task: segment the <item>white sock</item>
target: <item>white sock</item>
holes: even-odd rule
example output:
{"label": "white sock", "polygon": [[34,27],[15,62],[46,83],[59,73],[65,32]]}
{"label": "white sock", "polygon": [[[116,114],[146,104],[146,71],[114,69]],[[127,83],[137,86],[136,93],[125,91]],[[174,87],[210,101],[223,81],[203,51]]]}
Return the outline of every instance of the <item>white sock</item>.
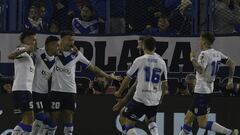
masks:
{"label": "white sock", "polygon": [[57,126],[53,127],[48,126],[48,133],[47,131],[48,134],[46,135],[55,135],[56,129],[57,131]]}
{"label": "white sock", "polygon": [[150,130],[151,135],[158,135],[158,130],[156,122],[152,122],[148,124],[149,132]]}
{"label": "white sock", "polygon": [[42,124],[39,130],[37,135],[46,135],[46,134],[48,131],[48,125],[44,124]]}
{"label": "white sock", "polygon": [[180,135],[188,135],[186,132],[185,133],[183,129],[182,129],[179,134]]}
{"label": "white sock", "polygon": [[13,131],[11,135],[21,135],[21,134],[23,131],[23,129],[18,125],[16,125],[13,130]]}
{"label": "white sock", "polygon": [[133,128],[132,128],[127,131],[127,135],[137,135],[137,133],[135,129]]}
{"label": "white sock", "polygon": [[232,132],[233,131],[222,126],[215,122],[214,122],[212,126],[211,130],[216,132],[219,133],[227,135],[231,135]]}
{"label": "white sock", "polygon": [[39,131],[39,130],[43,124],[43,121],[42,121],[35,119],[35,120],[32,127],[32,135],[37,135]]}
{"label": "white sock", "polygon": [[74,130],[73,125],[74,124],[66,124],[64,128],[64,135],[72,135],[73,133],[73,128]]}

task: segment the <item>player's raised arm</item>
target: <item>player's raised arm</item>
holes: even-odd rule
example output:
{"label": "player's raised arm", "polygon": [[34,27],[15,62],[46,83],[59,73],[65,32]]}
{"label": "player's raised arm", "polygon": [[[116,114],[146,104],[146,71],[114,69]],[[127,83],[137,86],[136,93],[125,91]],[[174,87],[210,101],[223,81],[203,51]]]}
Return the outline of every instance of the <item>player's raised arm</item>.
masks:
{"label": "player's raised arm", "polygon": [[228,82],[226,88],[227,89],[232,89],[234,87],[233,84],[233,78],[235,70],[235,64],[231,58],[229,58],[226,63],[227,66],[228,64],[229,68],[229,75]]}
{"label": "player's raised arm", "polygon": [[206,57],[207,56],[202,55],[204,56],[201,56],[201,58],[202,64],[198,63],[196,56],[196,51],[195,53],[194,51],[190,53],[190,58],[193,65],[196,70],[199,74],[202,74],[204,70],[204,67],[202,66],[206,65],[205,62],[206,64],[206,59],[205,61]]}
{"label": "player's raised arm", "polygon": [[10,59],[14,59],[19,58],[17,57],[23,53],[27,52],[31,52],[35,49],[34,48],[33,46],[24,45],[24,46],[18,48],[9,54],[8,57]]}
{"label": "player's raised arm", "polygon": [[37,47],[37,43],[36,34],[35,32],[27,31],[23,32],[20,36],[20,40],[22,44],[22,45],[15,50],[16,51],[11,52],[8,56],[9,59],[15,59],[17,58],[22,54],[26,52],[29,53],[33,52]]}
{"label": "player's raised arm", "polygon": [[124,106],[132,99],[136,90],[136,88],[137,82],[135,82],[128,91],[127,95],[123,97],[123,98],[119,100],[117,104],[114,105],[112,109],[114,110],[112,111],[120,111],[122,108]]}

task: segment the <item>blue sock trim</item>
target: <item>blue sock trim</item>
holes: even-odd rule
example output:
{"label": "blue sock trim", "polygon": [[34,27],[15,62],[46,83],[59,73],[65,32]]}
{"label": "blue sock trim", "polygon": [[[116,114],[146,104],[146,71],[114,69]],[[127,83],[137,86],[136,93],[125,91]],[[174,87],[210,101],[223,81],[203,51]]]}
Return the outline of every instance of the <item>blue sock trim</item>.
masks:
{"label": "blue sock trim", "polygon": [[36,119],[40,121],[44,121],[46,117],[44,113],[42,112],[38,113],[37,113],[35,117]]}
{"label": "blue sock trim", "polygon": [[208,121],[206,127],[207,130],[211,130],[212,128],[212,126],[214,122],[212,121]]}
{"label": "blue sock trim", "polygon": [[122,125],[122,130],[125,131],[126,130],[126,126],[124,125]]}
{"label": "blue sock trim", "polygon": [[46,116],[43,122],[43,124],[48,125],[51,123],[51,119],[47,116]]}
{"label": "blue sock trim", "polygon": [[53,122],[51,122],[47,125],[51,128],[53,128],[57,127],[57,124]]}
{"label": "blue sock trim", "polygon": [[73,123],[65,123],[65,127],[73,127]]}
{"label": "blue sock trim", "polygon": [[20,126],[24,131],[28,132],[32,132],[32,126],[31,125],[27,125],[23,123],[19,123],[18,126]]}
{"label": "blue sock trim", "polygon": [[126,131],[127,131],[131,129],[135,127],[133,126],[124,126],[126,127]]}
{"label": "blue sock trim", "polygon": [[189,125],[184,124],[182,128],[184,128],[182,129],[188,131],[186,132],[191,132],[192,131],[192,127],[188,126]]}

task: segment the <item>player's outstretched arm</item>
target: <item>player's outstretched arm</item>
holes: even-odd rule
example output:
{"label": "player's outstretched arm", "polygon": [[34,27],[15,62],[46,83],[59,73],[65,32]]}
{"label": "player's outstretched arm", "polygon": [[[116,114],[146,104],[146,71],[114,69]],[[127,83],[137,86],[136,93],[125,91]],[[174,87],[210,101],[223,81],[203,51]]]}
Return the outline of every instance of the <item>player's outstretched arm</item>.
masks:
{"label": "player's outstretched arm", "polygon": [[132,99],[134,94],[136,90],[136,88],[137,82],[135,82],[128,91],[127,95],[123,97],[123,98],[118,101],[118,103],[113,106],[113,111],[120,111],[122,108],[124,106]]}
{"label": "player's outstretched arm", "polygon": [[10,59],[15,59],[20,55],[23,53],[27,52],[31,52],[35,49],[34,48],[33,46],[28,46],[26,45],[22,47],[17,49],[9,54],[8,57]]}
{"label": "player's outstretched arm", "polygon": [[166,79],[164,82],[163,80],[161,85],[162,93],[160,101],[160,105],[162,101],[164,96],[168,94],[168,82]]}
{"label": "player's outstretched arm", "polygon": [[110,74],[110,75],[106,73],[96,66],[95,66],[91,64],[88,68],[90,71],[99,76],[105,77],[106,78],[110,80],[115,80],[120,81],[122,78],[120,76],[116,76],[112,74]]}
{"label": "player's outstretched arm", "polygon": [[226,63],[229,67],[229,77],[228,82],[226,88],[227,89],[232,89],[233,87],[233,78],[235,70],[235,65],[233,61],[232,59],[231,61],[230,57]]}
{"label": "player's outstretched arm", "polygon": [[122,96],[123,92],[128,86],[132,78],[128,76],[126,76],[122,82],[120,87],[119,90],[114,93],[115,96],[119,98],[120,97]]}

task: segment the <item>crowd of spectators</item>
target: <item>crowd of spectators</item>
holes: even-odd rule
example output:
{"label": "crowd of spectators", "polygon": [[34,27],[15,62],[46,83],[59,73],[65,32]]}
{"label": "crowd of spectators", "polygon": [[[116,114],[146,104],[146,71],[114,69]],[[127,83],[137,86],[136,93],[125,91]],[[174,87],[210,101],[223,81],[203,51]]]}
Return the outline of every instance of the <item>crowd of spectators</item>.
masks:
{"label": "crowd of spectators", "polygon": [[213,15],[214,21],[213,19],[214,32],[218,34],[227,34],[237,32],[239,33],[240,31],[240,1],[238,0],[217,0],[215,5],[214,17]]}
{"label": "crowd of spectators", "polygon": [[[37,32],[57,33],[62,30],[71,30],[78,34],[96,34],[107,33],[106,27],[109,27],[109,33],[139,33],[156,35],[171,34],[191,34],[191,15],[189,15],[185,12],[191,7],[191,0],[154,0],[150,1],[142,0],[120,0],[122,1],[114,0],[110,0],[110,8],[105,7],[107,6],[106,0],[27,0],[26,4],[24,25],[24,29],[28,29],[33,30]],[[110,22],[107,23],[107,15],[110,11]]]}
{"label": "crowd of spectators", "polygon": [[[185,0],[23,0],[23,21],[19,18],[17,12],[16,15],[17,20],[16,24],[23,23],[22,28],[18,25],[15,31],[26,29],[33,30],[37,32],[50,33],[58,33],[64,30],[71,30],[78,34],[126,34],[130,33],[145,34],[150,34],[154,36],[170,35],[190,35],[205,30],[211,30],[218,34],[223,34],[240,33],[240,0],[226,0],[202,1]],[[6,18],[5,21],[0,21],[0,29],[4,31],[8,28]],[[3,17],[10,11],[0,11],[0,16]],[[167,27],[167,30],[163,30],[160,25]],[[0,3],[0,7],[4,9],[4,3]]]}

